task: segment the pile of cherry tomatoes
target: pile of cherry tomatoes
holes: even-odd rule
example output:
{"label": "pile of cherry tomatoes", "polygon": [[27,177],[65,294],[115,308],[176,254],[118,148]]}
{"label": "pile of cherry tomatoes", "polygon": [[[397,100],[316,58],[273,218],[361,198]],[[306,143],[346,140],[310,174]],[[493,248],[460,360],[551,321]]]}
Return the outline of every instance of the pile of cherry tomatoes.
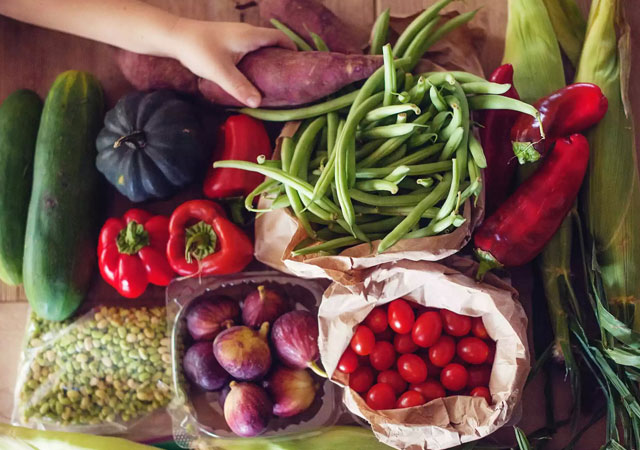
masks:
{"label": "pile of cherry tomatoes", "polygon": [[369,407],[376,410],[414,407],[448,395],[470,395],[484,398],[491,404],[491,395],[488,387],[495,350],[495,342],[491,340],[480,317],[463,316],[445,309],[428,308],[402,299],[398,299],[384,306],[376,307],[357,328],[348,347],[343,354],[338,365],[339,370],[349,375],[349,386],[363,396]]}

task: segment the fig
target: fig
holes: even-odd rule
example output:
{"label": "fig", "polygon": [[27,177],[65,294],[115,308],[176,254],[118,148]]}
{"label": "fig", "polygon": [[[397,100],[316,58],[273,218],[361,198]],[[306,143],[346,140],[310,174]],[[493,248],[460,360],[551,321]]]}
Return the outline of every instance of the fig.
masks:
{"label": "fig", "polygon": [[307,370],[301,369],[292,369],[284,367],[278,367],[271,375],[265,383],[267,389],[273,401],[273,415],[280,417],[290,417],[303,412],[312,404],[315,398],[318,386],[314,382],[312,377]]}
{"label": "fig", "polygon": [[218,400],[220,406],[224,411],[224,404],[227,396],[230,391],[230,386],[231,385],[227,384],[219,391]]}
{"label": "fig", "polygon": [[231,430],[236,434],[243,437],[250,437],[259,435],[266,430],[269,421],[272,415],[272,403],[264,389],[252,383],[242,382],[243,383],[230,382],[230,390],[224,402],[224,416],[227,423]]}
{"label": "fig", "polygon": [[240,308],[237,302],[230,298],[225,296],[216,296],[214,297],[203,297],[197,300],[190,306],[186,316],[187,328],[191,336],[196,340],[212,340],[221,332],[230,326],[232,326],[240,315]]}
{"label": "fig", "polygon": [[186,376],[189,381],[205,390],[211,391],[220,389],[227,383],[230,377],[228,373],[221,367],[213,353],[211,342],[203,341],[194,344],[187,350],[183,359],[183,368]]}
{"label": "fig", "polygon": [[274,290],[268,289],[263,286],[259,286],[245,298],[242,309],[242,315],[243,323],[248,326],[255,327],[259,326],[265,322],[271,323],[283,314],[288,310],[287,304],[281,295]]}
{"label": "fig", "polygon": [[274,323],[271,335],[272,341],[277,355],[284,364],[291,368],[301,369],[310,368],[320,376],[326,377],[326,374],[317,366],[316,362],[319,358],[318,337],[318,325],[315,316],[309,312],[305,311],[295,310],[287,313],[278,318]]}
{"label": "fig", "polygon": [[271,352],[267,340],[269,324],[265,322],[258,331],[246,326],[234,326],[224,331],[217,336],[213,344],[213,352],[218,362],[232,377],[241,380],[253,380],[264,376],[271,367]]}

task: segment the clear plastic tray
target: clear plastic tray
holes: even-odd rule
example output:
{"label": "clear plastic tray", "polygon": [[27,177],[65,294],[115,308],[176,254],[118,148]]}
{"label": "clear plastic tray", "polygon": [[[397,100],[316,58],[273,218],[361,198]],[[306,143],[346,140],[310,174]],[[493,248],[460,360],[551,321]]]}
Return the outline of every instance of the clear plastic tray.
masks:
{"label": "clear plastic tray", "polygon": [[[173,363],[173,380],[175,396],[169,407],[173,422],[173,432],[176,443],[187,448],[190,442],[200,436],[222,437],[229,438],[236,437],[226,424],[218,399],[218,392],[205,392],[183,381],[181,358],[185,340],[189,339],[185,325],[185,312],[192,301],[204,294],[211,293],[227,295],[239,301],[259,285],[278,287],[287,295],[291,304],[295,309],[312,311],[316,314],[325,286],[319,282],[301,279],[273,271],[261,271],[237,274],[228,276],[184,279],[172,282],[167,289],[167,317],[171,335],[171,351]],[[336,424],[341,415],[345,412],[341,400],[341,388],[328,380],[320,381],[320,388],[313,404],[308,410],[298,416],[282,419],[273,417],[267,431],[260,436],[282,435],[311,430]]]}

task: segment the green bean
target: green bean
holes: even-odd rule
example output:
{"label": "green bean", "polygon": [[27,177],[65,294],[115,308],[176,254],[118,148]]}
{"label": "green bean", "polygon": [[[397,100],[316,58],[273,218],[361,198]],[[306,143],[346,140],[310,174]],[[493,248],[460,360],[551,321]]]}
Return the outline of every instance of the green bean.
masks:
{"label": "green bean", "polygon": [[[499,95],[479,95],[477,96],[469,97],[468,101],[469,105],[472,110],[488,110],[501,109],[517,111],[531,116],[539,120],[540,114],[538,110],[533,106],[519,100]],[[541,135],[544,136],[541,129]]]}
{"label": "green bean", "polygon": [[380,160],[379,166],[397,166],[401,164],[395,164],[398,160],[403,159],[406,154],[407,150],[407,145],[403,144],[401,147],[391,154],[384,158]]}
{"label": "green bean", "polygon": [[327,147],[328,155],[332,154],[337,136],[338,132],[338,126],[340,122],[339,115],[335,112],[331,112],[327,114]]}
{"label": "green bean", "polygon": [[399,103],[404,104],[409,103],[411,99],[410,94],[406,91],[402,91],[396,95],[396,97]]}
{"label": "green bean", "polygon": [[429,95],[432,103],[439,112],[446,111],[448,108],[448,106],[441,94],[438,90],[437,87],[432,85],[429,90]]}
{"label": "green bean", "polygon": [[393,54],[399,57],[404,56],[406,50],[412,42],[418,33],[422,29],[437,16],[440,11],[453,0],[441,0],[436,3],[424,11],[411,22],[399,37],[393,49]]}
{"label": "green bean", "polygon": [[469,149],[473,159],[476,165],[480,168],[486,168],[487,164],[483,149],[481,144],[473,135],[469,135]]}
{"label": "green bean", "polygon": [[[402,221],[402,217],[398,216],[390,216],[374,222],[370,222],[360,225],[361,230],[366,233],[379,233],[386,232],[392,230],[396,225]],[[329,229],[339,234],[344,234],[349,232],[340,227],[333,225],[329,224]]]}
{"label": "green bean", "polygon": [[427,227],[416,230],[409,233],[405,236],[406,239],[421,238],[435,235],[443,231],[451,226],[458,228],[467,220],[462,216],[453,213],[443,219],[439,220],[432,220],[430,224]]}
{"label": "green bean", "polygon": [[[449,71],[448,73],[452,75],[454,79],[460,83],[487,82],[485,79],[477,75],[471,73],[460,71]],[[427,72],[420,75],[427,77],[440,72]]]}
{"label": "green bean", "polygon": [[401,104],[397,105],[384,106],[374,109],[365,115],[362,121],[364,124],[384,119],[390,116],[396,115],[402,113],[412,111],[417,115],[421,115],[421,110],[417,105],[413,104]]}
{"label": "green bean", "polygon": [[305,157],[309,156],[312,150],[314,141],[321,130],[324,129],[327,120],[325,116],[321,116],[313,120],[301,135],[295,146],[290,163],[290,174],[303,178],[300,171],[304,172],[304,177],[307,177],[307,171],[301,166]]}
{"label": "green bean", "polygon": [[350,188],[355,184],[356,179],[355,174],[356,170],[355,143],[355,139],[348,144],[347,150],[347,163],[346,167],[347,175],[347,183],[348,181],[347,187]]}
{"label": "green bean", "polygon": [[309,169],[311,170],[316,169],[322,166],[327,161],[328,157],[328,156],[327,152],[321,151],[322,152],[317,152],[315,158],[309,162]]}
{"label": "green bean", "polygon": [[[397,184],[399,188],[413,191],[421,188],[421,186],[417,184],[417,180],[409,177],[405,177],[400,181]],[[408,168],[404,167],[407,169],[407,174],[408,172]]]}
{"label": "green bean", "polygon": [[453,154],[463,141],[464,133],[463,127],[459,127],[455,129],[455,130],[447,141],[439,158],[440,162],[451,158]]}
{"label": "green bean", "polygon": [[367,156],[373,152],[383,144],[387,140],[381,139],[377,140],[373,140],[366,143],[359,148],[356,152],[356,162],[363,158]]}
{"label": "green bean", "polygon": [[427,127],[424,125],[414,123],[406,123],[386,125],[377,127],[367,130],[365,130],[358,134],[358,139],[367,140],[383,138],[387,139],[407,135],[413,133],[416,128],[420,128]]}
{"label": "green bean", "polygon": [[421,133],[414,133],[408,141],[409,148],[421,147],[430,142],[435,143],[438,138],[438,133],[428,132],[429,131]]}
{"label": "green bean", "polygon": [[238,112],[261,120],[268,121],[282,122],[300,120],[317,117],[317,116],[340,110],[353,104],[354,100],[358,97],[360,90],[356,90],[336,98],[312,105],[304,107],[292,109],[273,109],[251,108],[240,108]]}
{"label": "green bean", "polygon": [[310,222],[322,225],[327,225],[334,222],[336,220],[332,218],[329,220],[324,219],[324,218],[311,213],[310,215],[309,213],[309,218]]}
{"label": "green bean", "polygon": [[419,186],[426,187],[430,187],[432,186],[434,182],[433,178],[429,177],[427,178],[421,178],[416,180],[416,182]]}
{"label": "green bean", "polygon": [[288,198],[286,194],[282,194],[284,195],[280,195],[272,202],[271,206],[271,210],[279,209],[291,206]]}
{"label": "green bean", "polygon": [[451,19],[444,24],[434,32],[424,44],[422,49],[423,53],[427,51],[432,45],[438,41],[444,36],[455,29],[473,19],[478,10],[473,11],[461,14]]}
{"label": "green bean", "polygon": [[292,251],[292,256],[301,256],[320,252],[330,250],[334,250],[340,248],[351,246],[357,244],[364,243],[361,240],[351,236],[346,236],[326,241],[316,245],[312,245],[301,249]]}
{"label": "green bean", "polygon": [[[353,101],[351,108],[353,110],[366,100],[372,96],[383,84],[385,75],[385,67],[383,66],[375,71],[360,88],[356,97]],[[395,68],[405,68],[410,62],[408,58],[402,58],[394,61]]]}
{"label": "green bean", "polygon": [[384,95],[383,106],[392,105],[393,97],[392,93],[397,92],[396,73],[396,69],[394,63],[392,51],[390,44],[385,44],[382,48],[384,66]]}
{"label": "green bean", "polygon": [[426,45],[430,39],[439,23],[441,18],[439,15],[425,25],[417,34],[407,49],[403,56],[410,58],[411,63],[408,67],[413,68],[423,56],[428,47]]}
{"label": "green bean", "polygon": [[[454,175],[447,174],[443,180],[438,184],[432,192],[425,196],[399,224],[388,234],[383,239],[380,243],[378,249],[379,254],[383,252],[392,246],[405,236],[414,226],[418,224],[424,213],[427,209],[433,206],[445,197],[448,190],[452,184],[452,180],[455,175],[455,168]],[[443,210],[441,209],[438,215]]]}
{"label": "green bean", "polygon": [[[451,160],[416,165],[402,166],[398,167],[407,167],[409,171],[408,175],[428,175],[443,172],[450,171],[452,168]],[[383,178],[397,168],[387,167],[382,167],[380,168],[365,168],[359,169],[356,173],[356,177],[364,179],[377,178]]]}
{"label": "green bean", "polygon": [[425,96],[427,89],[427,81],[424,77],[420,77],[415,85],[413,86],[409,92],[410,97],[410,101],[416,104],[421,104]]}
{"label": "green bean", "polygon": [[[443,218],[450,214],[454,209],[456,202],[457,195],[460,182],[460,173],[456,158],[452,159],[452,171],[451,175],[450,180],[449,192],[436,218],[438,220]],[[446,180],[446,178],[449,174],[444,176]]]}
{"label": "green bean", "polygon": [[324,41],[320,36],[313,32],[309,31],[309,34],[312,39],[317,50],[317,51],[324,52],[329,52],[330,50]]}
{"label": "green bean", "polygon": [[409,168],[405,166],[401,166],[403,167],[397,167],[393,169],[391,173],[390,173],[384,177],[384,180],[392,182],[396,184],[400,182],[405,178],[409,171]]}
{"label": "green bean", "polygon": [[382,49],[383,45],[387,42],[390,17],[390,8],[387,8],[379,15],[373,27],[373,36],[369,54],[373,55],[377,55],[382,54]]}
{"label": "green bean", "polygon": [[455,78],[448,72],[434,72],[427,76],[426,79],[427,84],[445,88],[448,90],[455,84]]}
{"label": "green bean", "polygon": [[281,22],[274,18],[269,20],[273,26],[281,31],[295,43],[299,50],[306,51],[312,51],[311,46],[304,41],[301,37],[288,27]]}
{"label": "green bean", "polygon": [[[354,205],[356,212],[364,214],[371,214],[387,216],[406,216],[413,210],[414,206],[396,207],[386,207],[362,205]],[[421,218],[434,218],[440,210],[436,207],[431,207],[424,211]]]}
{"label": "green bean", "polygon": [[245,209],[252,212],[267,212],[272,209],[257,209],[253,208],[253,203],[255,198],[264,192],[270,187],[275,186],[279,183],[277,181],[270,179],[266,179],[246,196],[244,203]]}
{"label": "green bean", "polygon": [[402,124],[407,123],[407,113],[400,113],[399,115],[398,113],[396,120],[396,124]]}
{"label": "green bean", "polygon": [[453,116],[453,113],[450,111],[442,111],[436,114],[431,124],[429,129],[431,132],[438,133],[448,118]]}
{"label": "green bean", "polygon": [[461,84],[465,94],[495,94],[500,95],[505,93],[511,88],[511,84],[502,84],[485,81],[477,81],[475,82],[469,82]]}
{"label": "green bean", "polygon": [[367,180],[356,182],[354,188],[363,191],[386,191],[392,194],[396,194],[398,192],[398,188],[396,184],[390,181],[382,179],[370,179],[372,180]]}
{"label": "green bean", "polygon": [[459,101],[453,96],[447,96],[447,102],[452,109],[452,117],[448,125],[440,131],[440,137],[444,140],[448,140],[457,128],[463,126],[462,108]]}
{"label": "green bean", "polygon": [[403,88],[404,90],[409,91],[412,89],[415,83],[415,79],[411,73],[405,73],[405,78]]}
{"label": "green bean", "polygon": [[[316,233],[316,238],[322,241],[328,241],[340,237],[340,234],[334,233],[329,227],[325,227],[320,229]],[[306,247],[310,245],[315,241],[310,240],[306,242],[302,241],[296,246],[294,250],[297,250]]]}
{"label": "green bean", "polygon": [[473,159],[474,158],[470,158],[468,161],[468,171],[470,180],[475,180],[482,177],[480,175],[480,170],[479,168]]}
{"label": "green bean", "polygon": [[456,157],[459,167],[458,176],[460,180],[465,180],[466,176],[469,147],[470,114],[467,98],[460,84],[456,81],[454,81],[454,94],[457,98],[461,107],[462,125],[464,132],[463,138],[456,151]]}
{"label": "green bean", "polygon": [[[460,202],[463,203],[468,198],[472,195],[476,195],[476,199],[480,194],[482,189],[482,185],[481,178],[477,177],[463,190],[460,196]],[[472,160],[469,161],[472,162]]]}
{"label": "green bean", "polygon": [[398,195],[386,196],[382,196],[371,194],[356,189],[352,189],[348,192],[352,199],[361,203],[376,206],[410,206],[414,205],[424,198],[424,193],[417,193]]}
{"label": "green bean", "polygon": [[[296,162],[296,156],[302,154],[306,149],[300,146],[304,138],[307,147],[309,143],[310,135],[316,136],[318,130],[314,130],[314,125],[317,129],[317,123],[319,119],[326,119],[322,116],[309,126],[301,137],[294,149],[294,144],[292,139],[287,137],[284,138],[281,145],[281,155],[283,171],[295,176],[297,175],[300,162],[300,156]],[[313,238],[315,233],[310,223],[299,195],[291,186],[285,185],[285,191],[290,203],[292,211],[309,237]]]}

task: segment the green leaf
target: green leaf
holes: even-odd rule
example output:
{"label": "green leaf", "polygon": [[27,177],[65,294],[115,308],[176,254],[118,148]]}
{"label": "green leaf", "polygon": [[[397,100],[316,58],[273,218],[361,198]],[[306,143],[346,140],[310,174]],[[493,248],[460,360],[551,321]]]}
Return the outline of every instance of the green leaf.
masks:
{"label": "green leaf", "polygon": [[525,434],[519,427],[515,426],[514,427],[515,435],[518,446],[520,450],[531,450],[531,447],[529,442]]}

